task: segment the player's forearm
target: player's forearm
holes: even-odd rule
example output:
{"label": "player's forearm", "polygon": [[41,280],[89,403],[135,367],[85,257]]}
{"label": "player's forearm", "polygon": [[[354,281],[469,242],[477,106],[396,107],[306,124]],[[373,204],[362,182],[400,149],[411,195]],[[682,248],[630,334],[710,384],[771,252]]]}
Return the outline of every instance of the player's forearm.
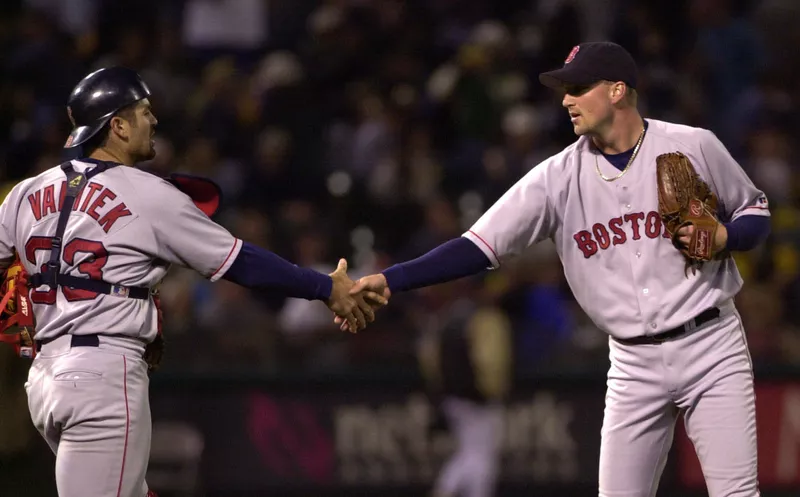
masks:
{"label": "player's forearm", "polygon": [[223,278],[248,288],[281,292],[287,297],[302,298],[310,300],[329,300],[333,283],[331,277],[308,268],[300,267],[289,262],[266,249],[244,242],[241,251]]}
{"label": "player's forearm", "polygon": [[731,251],[745,251],[753,249],[767,238],[770,232],[770,217],[750,215],[744,215],[731,222],[724,225],[727,231],[727,237],[726,248]]}
{"label": "player's forearm", "polygon": [[425,287],[454,280],[481,272],[491,265],[489,260],[475,244],[466,238],[461,237],[449,241],[432,250],[419,258],[392,266],[383,272],[390,290],[395,292]]}

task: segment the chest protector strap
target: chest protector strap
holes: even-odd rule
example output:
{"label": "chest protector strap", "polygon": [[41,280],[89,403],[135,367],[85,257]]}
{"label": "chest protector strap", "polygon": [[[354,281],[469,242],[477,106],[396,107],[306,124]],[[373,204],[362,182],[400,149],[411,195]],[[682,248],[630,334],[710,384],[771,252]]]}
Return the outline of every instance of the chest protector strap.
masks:
{"label": "chest protector strap", "polygon": [[60,166],[67,176],[66,186],[67,190],[59,216],[56,232],[52,239],[52,246],[49,259],[42,272],[30,275],[30,288],[36,288],[46,284],[53,290],[59,285],[76,289],[89,291],[124,298],[148,299],[151,293],[150,289],[146,287],[131,287],[113,284],[100,280],[95,280],[79,277],[64,273],[60,273],[61,254],[65,229],[76,199],[90,179],[94,176],[118,164],[103,162],[84,174],[74,170],[71,162],[66,162]]}

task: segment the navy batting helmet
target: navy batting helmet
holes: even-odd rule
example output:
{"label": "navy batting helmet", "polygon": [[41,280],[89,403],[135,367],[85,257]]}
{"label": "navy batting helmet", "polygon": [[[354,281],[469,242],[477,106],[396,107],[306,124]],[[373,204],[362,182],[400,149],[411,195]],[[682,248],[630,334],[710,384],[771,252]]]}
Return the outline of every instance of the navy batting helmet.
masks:
{"label": "navy batting helmet", "polygon": [[73,128],[63,148],[72,148],[81,145],[98,133],[110,120],[116,112],[151,95],[150,90],[142,79],[135,71],[122,67],[110,67],[100,69],[87,75],[75,86],[68,99],[67,110]]}

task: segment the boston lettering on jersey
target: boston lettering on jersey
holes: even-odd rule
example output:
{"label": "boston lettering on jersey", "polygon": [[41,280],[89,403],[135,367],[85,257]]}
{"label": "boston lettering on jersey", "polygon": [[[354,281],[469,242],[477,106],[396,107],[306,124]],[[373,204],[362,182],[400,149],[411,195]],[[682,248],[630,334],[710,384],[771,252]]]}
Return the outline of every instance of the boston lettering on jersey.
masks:
{"label": "boston lettering on jersey", "polygon": [[669,233],[664,228],[659,212],[651,211],[646,214],[642,212],[632,213],[610,219],[606,224],[600,223],[594,224],[590,230],[582,230],[572,235],[579,249],[587,259],[596,254],[600,249],[605,250],[612,246],[620,245],[627,242],[629,234],[633,240],[638,240],[643,236],[653,239],[660,237],[670,239]]}
{"label": "boston lettering on jersey", "polygon": [[[115,200],[117,196],[113,191],[96,182],[91,182],[78,194],[73,207],[73,211],[80,211],[86,213],[98,222],[105,232],[109,232],[114,223],[120,218],[133,215],[124,202],[107,205],[106,202]],[[66,181],[61,181],[58,204],[56,202],[55,185],[49,185],[29,195],[28,199],[33,215],[37,221],[46,216],[60,212],[66,193]]]}

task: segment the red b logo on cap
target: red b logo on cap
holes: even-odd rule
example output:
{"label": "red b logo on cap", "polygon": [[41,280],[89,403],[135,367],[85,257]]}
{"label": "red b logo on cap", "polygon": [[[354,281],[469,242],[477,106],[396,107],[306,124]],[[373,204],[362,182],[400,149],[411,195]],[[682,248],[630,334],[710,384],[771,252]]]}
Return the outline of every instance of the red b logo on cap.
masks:
{"label": "red b logo on cap", "polygon": [[567,57],[564,62],[566,64],[570,63],[575,57],[579,51],[580,50],[580,46],[575,45],[572,49]]}

